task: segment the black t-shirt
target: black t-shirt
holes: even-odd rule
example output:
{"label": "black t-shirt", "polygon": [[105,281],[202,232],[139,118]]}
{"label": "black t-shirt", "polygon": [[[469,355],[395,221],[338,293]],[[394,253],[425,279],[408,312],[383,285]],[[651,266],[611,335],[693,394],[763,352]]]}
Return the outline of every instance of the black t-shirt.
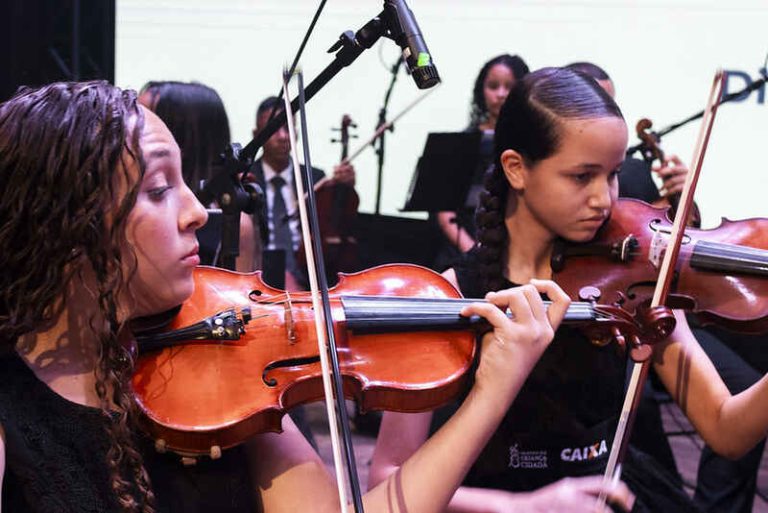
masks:
{"label": "black t-shirt", "polygon": [[[39,380],[13,350],[0,355],[0,421],[6,436],[6,463],[2,489],[2,511],[16,513],[107,513],[120,511],[111,488],[106,453],[110,444],[105,429],[108,418],[98,409],[84,406],[64,399]],[[203,459],[195,466],[184,467],[176,455],[156,453],[149,441],[137,434],[138,441],[156,498],[157,511],[161,513],[201,513],[210,511],[240,513],[257,511],[256,499],[248,472],[244,450],[240,447],[224,451],[222,458],[215,461]]]}
{"label": "black t-shirt", "polygon": [[[621,406],[625,378],[626,356],[616,345],[596,346],[576,329],[564,325],[559,328],[554,339],[534,368],[500,425],[467,476],[464,485],[520,491],[532,490],[564,477],[601,473],[606,463],[611,444],[617,415]],[[466,297],[483,297],[487,291],[481,285],[475,251],[470,251],[454,268],[462,294]],[[433,428],[442,423],[458,405],[454,405],[435,414]],[[508,287],[516,286],[507,282]]]}

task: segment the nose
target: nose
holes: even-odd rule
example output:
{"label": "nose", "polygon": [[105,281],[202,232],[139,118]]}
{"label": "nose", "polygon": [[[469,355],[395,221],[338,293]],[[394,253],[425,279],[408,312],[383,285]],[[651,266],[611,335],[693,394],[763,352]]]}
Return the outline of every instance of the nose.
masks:
{"label": "nose", "polygon": [[190,231],[194,231],[202,227],[208,221],[208,214],[205,208],[187,186],[183,184],[183,188],[181,193],[182,197],[182,204],[179,216],[179,227],[182,232]]}
{"label": "nose", "polygon": [[595,180],[590,196],[589,206],[594,209],[608,212],[611,209],[612,205],[616,198],[617,194],[617,186],[609,181]]}
{"label": "nose", "polygon": [[287,125],[282,125],[278,130],[275,135],[281,140],[288,140],[289,136],[289,131]]}

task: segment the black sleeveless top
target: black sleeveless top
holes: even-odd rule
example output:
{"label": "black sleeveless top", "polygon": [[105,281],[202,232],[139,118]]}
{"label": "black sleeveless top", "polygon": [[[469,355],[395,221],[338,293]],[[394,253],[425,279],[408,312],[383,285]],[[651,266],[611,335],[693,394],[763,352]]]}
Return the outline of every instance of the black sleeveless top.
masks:
{"label": "black sleeveless top", "polygon": [[[464,485],[520,491],[533,490],[565,476],[576,476],[601,473],[605,466],[623,397],[626,365],[626,358],[615,344],[598,347],[572,327],[560,326],[554,339],[532,371],[505,417],[467,476]],[[483,297],[487,291],[481,285],[475,251],[471,251],[454,268],[462,294],[466,297]],[[436,414],[435,422],[440,423],[449,410]],[[516,286],[508,281],[507,287]]]}
{"label": "black sleeveless top", "polygon": [[[106,458],[109,442],[105,427],[109,420],[100,410],[71,402],[58,395],[39,379],[14,351],[0,352],[0,423],[5,431],[6,461],[2,489],[2,511],[16,513],[107,513],[120,511],[111,488]],[[139,444],[157,501],[156,508],[159,512],[201,513],[211,511],[236,513],[257,511],[256,500],[248,473],[244,450],[237,448],[225,451],[221,460],[205,460],[192,467],[183,467],[176,455],[156,453],[147,440],[140,438]]]}

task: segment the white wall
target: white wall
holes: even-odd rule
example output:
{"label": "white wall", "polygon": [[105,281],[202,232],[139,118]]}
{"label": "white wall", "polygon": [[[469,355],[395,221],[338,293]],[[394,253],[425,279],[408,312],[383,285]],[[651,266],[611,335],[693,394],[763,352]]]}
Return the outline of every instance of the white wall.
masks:
{"label": "white wall", "polygon": [[[482,62],[502,52],[518,53],[534,68],[586,59],[602,65],[612,76],[617,87],[617,99],[632,130],[639,117],[650,117],[660,128],[702,110],[715,68],[743,71],[755,77],[768,51],[764,27],[768,26],[768,11],[764,0],[647,0],[643,1],[613,0],[506,1],[498,0],[409,0],[444,82],[441,87],[399,122],[388,140],[381,211],[391,214],[403,205],[412,172],[428,131],[459,131],[466,125],[472,84]],[[228,109],[234,141],[249,142],[256,104],[264,97],[278,92],[282,67],[291,61],[319,1],[306,0],[117,0],[116,82],[119,86],[137,88],[149,80],[197,80],[218,89]],[[765,167],[762,150],[768,135],[768,106],[754,95],[746,101],[725,106],[720,110],[697,194],[706,225],[715,224],[721,215],[736,218],[767,215],[763,203]],[[393,42],[384,39],[336,78],[309,103],[310,137],[313,163],[328,170],[338,158],[339,148],[330,143],[331,129],[348,112],[357,123],[361,140],[372,132],[389,78],[387,69],[399,54]],[[381,11],[381,1],[339,0],[329,1],[301,61],[307,82],[331,61],[325,52],[343,31],[356,30]],[[356,161],[362,211],[373,211],[375,188],[375,156],[369,150]],[[689,162],[697,129],[695,123],[665,138],[664,147]],[[420,93],[402,70],[389,108],[392,116]]]}

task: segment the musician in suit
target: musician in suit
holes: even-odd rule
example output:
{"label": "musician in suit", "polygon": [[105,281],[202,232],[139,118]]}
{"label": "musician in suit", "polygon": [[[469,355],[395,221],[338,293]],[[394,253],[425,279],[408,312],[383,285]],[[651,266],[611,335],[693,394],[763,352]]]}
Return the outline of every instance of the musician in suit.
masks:
{"label": "musician in suit", "polygon": [[[274,264],[274,260],[282,257],[281,249],[285,255],[285,279],[284,288],[289,291],[307,289],[306,270],[299,268],[296,264],[295,252],[301,242],[301,229],[299,219],[297,194],[290,155],[290,140],[287,124],[279,128],[264,144],[262,157],[256,160],[250,170],[250,178],[258,184],[265,192],[268,224],[268,237],[264,259],[265,269]],[[256,113],[256,125],[253,131],[254,137],[266,126],[274,110],[282,110],[281,101],[276,97],[269,97],[261,102]],[[353,186],[355,182],[355,174],[354,167],[345,161],[334,167],[332,179]],[[311,171],[312,186],[318,185],[325,177],[324,171],[313,167]],[[278,287],[282,284],[271,283]]]}

